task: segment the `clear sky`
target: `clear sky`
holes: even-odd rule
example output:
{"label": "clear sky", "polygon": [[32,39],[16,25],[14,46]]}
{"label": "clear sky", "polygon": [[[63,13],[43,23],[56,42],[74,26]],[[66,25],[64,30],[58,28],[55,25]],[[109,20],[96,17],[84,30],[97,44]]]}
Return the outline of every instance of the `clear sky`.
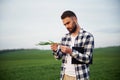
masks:
{"label": "clear sky", "polygon": [[51,47],[49,46],[36,46],[34,45],[40,41],[46,41],[50,40],[54,41],[59,42],[64,34],[68,32],[64,26],[60,18],[61,14],[66,10],[71,10],[75,12],[78,18],[79,25],[84,29],[90,32],[94,35],[95,41],[95,47],[102,47],[120,45],[120,15],[119,17],[120,11],[120,1],[118,0],[0,0],[0,49],[4,49],[23,48],[39,48],[48,49]]}

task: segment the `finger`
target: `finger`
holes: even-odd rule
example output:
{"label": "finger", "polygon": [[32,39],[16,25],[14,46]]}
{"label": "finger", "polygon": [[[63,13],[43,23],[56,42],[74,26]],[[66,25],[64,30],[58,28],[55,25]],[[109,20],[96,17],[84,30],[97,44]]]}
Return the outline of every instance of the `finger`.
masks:
{"label": "finger", "polygon": [[64,46],[60,46],[61,49],[64,49],[66,47]]}

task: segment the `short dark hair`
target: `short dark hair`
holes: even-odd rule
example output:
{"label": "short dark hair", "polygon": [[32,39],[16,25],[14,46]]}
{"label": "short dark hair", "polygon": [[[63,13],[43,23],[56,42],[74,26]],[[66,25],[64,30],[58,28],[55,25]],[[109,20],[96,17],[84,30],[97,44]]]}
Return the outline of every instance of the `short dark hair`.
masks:
{"label": "short dark hair", "polygon": [[61,16],[61,19],[63,19],[67,17],[76,17],[77,18],[75,13],[73,11],[67,10],[66,12],[65,10]]}

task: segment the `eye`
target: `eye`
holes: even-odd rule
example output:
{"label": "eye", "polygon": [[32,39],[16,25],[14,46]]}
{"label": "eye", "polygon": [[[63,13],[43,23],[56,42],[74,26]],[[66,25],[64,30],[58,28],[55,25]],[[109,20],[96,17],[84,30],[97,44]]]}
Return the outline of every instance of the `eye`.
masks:
{"label": "eye", "polygon": [[71,23],[69,22],[65,23],[67,24]]}

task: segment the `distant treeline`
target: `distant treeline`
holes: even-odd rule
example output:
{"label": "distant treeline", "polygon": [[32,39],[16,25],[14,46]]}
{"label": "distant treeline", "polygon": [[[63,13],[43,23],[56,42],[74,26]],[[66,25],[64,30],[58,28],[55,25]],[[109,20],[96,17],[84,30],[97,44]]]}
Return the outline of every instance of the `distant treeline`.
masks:
{"label": "distant treeline", "polygon": [[0,50],[0,54],[8,52],[13,52],[17,51],[30,50],[41,50],[39,49],[6,49],[4,50]]}

